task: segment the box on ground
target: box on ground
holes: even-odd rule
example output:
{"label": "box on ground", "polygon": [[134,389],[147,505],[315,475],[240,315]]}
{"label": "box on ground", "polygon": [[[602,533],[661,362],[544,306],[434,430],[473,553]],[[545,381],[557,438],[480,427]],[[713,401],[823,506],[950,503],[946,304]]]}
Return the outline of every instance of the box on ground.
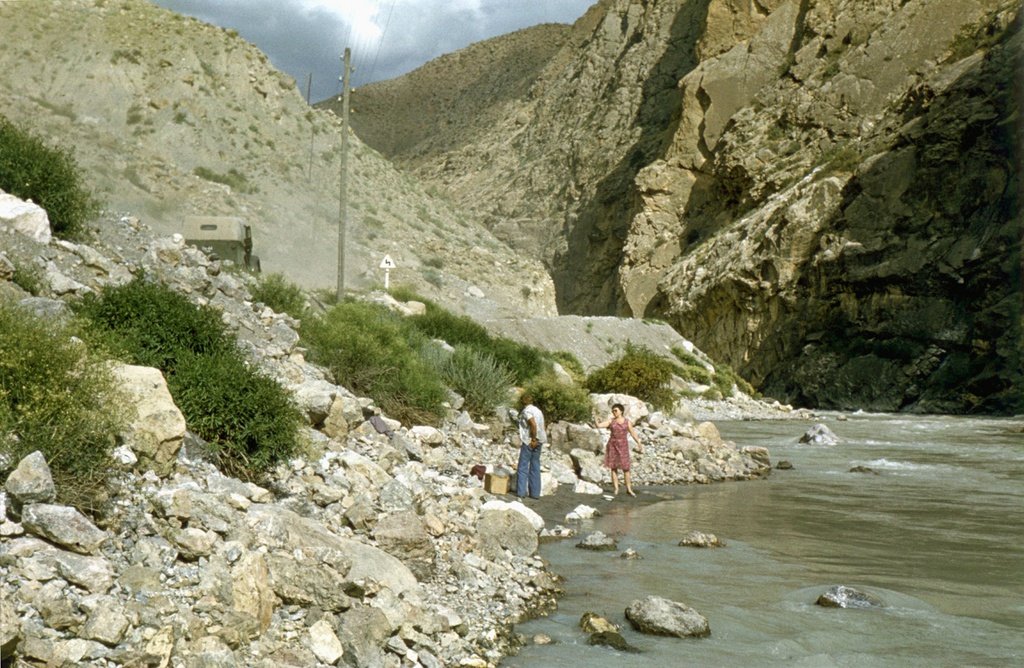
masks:
{"label": "box on ground", "polygon": [[492,474],[486,474],[484,478],[484,488],[488,493],[497,494],[506,494],[508,491],[509,478],[505,476],[499,476]]}

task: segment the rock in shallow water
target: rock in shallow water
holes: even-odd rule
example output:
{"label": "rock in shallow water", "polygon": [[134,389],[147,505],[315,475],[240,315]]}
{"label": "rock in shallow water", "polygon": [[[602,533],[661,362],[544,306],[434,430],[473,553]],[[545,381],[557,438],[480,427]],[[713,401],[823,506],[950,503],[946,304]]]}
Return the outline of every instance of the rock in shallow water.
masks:
{"label": "rock in shallow water", "polygon": [[817,599],[816,604],[825,607],[852,608],[877,608],[886,607],[885,603],[877,597],[869,593],[861,591],[855,588],[841,585],[831,587]]}

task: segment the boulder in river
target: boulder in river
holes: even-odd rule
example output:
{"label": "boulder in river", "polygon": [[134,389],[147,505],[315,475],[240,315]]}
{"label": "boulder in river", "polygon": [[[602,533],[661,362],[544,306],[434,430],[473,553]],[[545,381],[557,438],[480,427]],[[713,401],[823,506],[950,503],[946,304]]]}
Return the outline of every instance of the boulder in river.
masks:
{"label": "boulder in river", "polygon": [[625,609],[625,615],[635,630],[641,633],[652,635],[684,637],[704,637],[710,635],[710,627],[707,619],[695,610],[682,603],[656,596],[649,596],[634,601]]}
{"label": "boulder in river", "polygon": [[840,585],[831,587],[817,599],[816,604],[825,607],[852,608],[879,608],[887,606],[881,599],[869,593],[847,586]]}
{"label": "boulder in river", "polygon": [[841,442],[841,439],[824,424],[819,423],[810,428],[799,438],[799,442],[814,445],[835,445]]}
{"label": "boulder in river", "polygon": [[617,550],[617,541],[613,538],[606,535],[599,531],[595,531],[587,536],[580,542],[576,544],[576,548],[598,551]]}
{"label": "boulder in river", "polygon": [[678,544],[680,546],[684,546],[704,548],[723,547],[727,544],[718,538],[715,534],[699,532],[695,530],[691,530],[685,533]]}
{"label": "boulder in river", "polygon": [[588,638],[587,645],[599,645],[606,646],[618,651],[633,653],[638,653],[641,651],[628,643],[620,633],[612,631],[605,631],[594,633]]}

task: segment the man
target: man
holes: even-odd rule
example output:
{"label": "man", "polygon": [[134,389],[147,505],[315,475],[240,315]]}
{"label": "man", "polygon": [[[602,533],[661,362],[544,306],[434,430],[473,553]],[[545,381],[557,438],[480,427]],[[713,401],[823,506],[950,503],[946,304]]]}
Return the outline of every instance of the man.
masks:
{"label": "man", "polygon": [[519,434],[521,442],[521,446],[517,472],[517,496],[522,499],[528,495],[532,498],[539,498],[541,494],[540,463],[541,445],[546,442],[546,436],[543,413],[532,403],[533,399],[529,393],[525,393],[519,398],[523,407],[519,414]]}

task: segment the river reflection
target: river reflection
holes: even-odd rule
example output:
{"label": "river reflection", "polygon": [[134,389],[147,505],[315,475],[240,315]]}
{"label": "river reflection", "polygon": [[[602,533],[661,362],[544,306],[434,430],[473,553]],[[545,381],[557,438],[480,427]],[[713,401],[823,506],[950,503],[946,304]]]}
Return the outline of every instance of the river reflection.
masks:
{"label": "river reflection", "polygon": [[[578,539],[543,546],[542,553],[566,579],[566,594],[554,616],[522,625],[518,630],[528,636],[541,632],[555,639],[555,645],[530,647],[502,664],[510,666],[735,665],[893,665],[1024,665],[1024,440],[1022,420],[856,415],[845,421],[822,419],[844,441],[838,446],[799,445],[796,440],[813,422],[717,422],[723,436],[742,445],[767,445],[774,461],[789,459],[795,469],[776,472],[766,480],[660,490],[673,499],[643,507],[625,500],[614,512],[581,526],[581,533],[600,530],[619,539],[620,550],[632,547],[644,557],[636,561],[619,559],[618,553],[591,553],[573,548]],[[708,617],[713,635],[705,640],[654,638],[633,633],[621,613],[629,602],[652,593],[686,603]],[[624,626],[624,635],[645,654],[629,655],[587,646],[577,622],[584,611],[595,611]],[[880,596],[889,606],[883,610],[827,610],[812,604],[819,594],[832,584],[856,585]],[[714,533],[729,544],[723,549],[678,548],[680,536],[689,528]],[[856,465],[874,472],[851,473]]]}

